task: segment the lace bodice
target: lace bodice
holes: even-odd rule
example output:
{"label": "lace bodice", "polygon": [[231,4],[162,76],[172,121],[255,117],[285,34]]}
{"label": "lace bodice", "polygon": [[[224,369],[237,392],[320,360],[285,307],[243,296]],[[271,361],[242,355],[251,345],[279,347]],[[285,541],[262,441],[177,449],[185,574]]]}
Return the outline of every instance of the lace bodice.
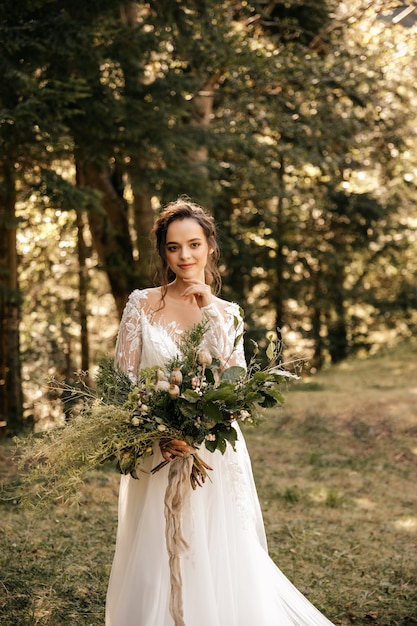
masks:
{"label": "lace bodice", "polygon": [[[162,366],[178,354],[178,342],[183,332],[175,321],[166,324],[153,322],[154,313],[149,303],[149,289],[132,291],[126,306],[122,318],[116,344],[115,361],[128,375],[135,383],[140,369],[157,365]],[[215,298],[211,304],[201,309],[202,321],[208,321],[208,330],[205,334],[203,344],[210,352],[212,356],[220,360],[222,366],[239,365],[246,368],[243,344],[243,320],[238,305]],[[236,338],[239,338],[235,347]]]}

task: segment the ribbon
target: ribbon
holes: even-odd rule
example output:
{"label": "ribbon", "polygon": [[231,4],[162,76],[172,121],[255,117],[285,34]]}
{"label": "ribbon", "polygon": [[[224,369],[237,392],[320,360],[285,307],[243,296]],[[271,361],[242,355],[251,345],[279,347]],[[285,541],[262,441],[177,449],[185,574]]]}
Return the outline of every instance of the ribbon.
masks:
{"label": "ribbon", "polygon": [[189,547],[182,533],[181,520],[182,510],[190,494],[190,475],[194,461],[193,456],[190,454],[183,457],[178,457],[169,462],[168,484],[165,492],[164,509],[166,524],[165,534],[167,550],[169,558],[170,578],[171,591],[169,609],[174,622],[175,626],[185,626],[183,613],[182,584],[180,557]]}

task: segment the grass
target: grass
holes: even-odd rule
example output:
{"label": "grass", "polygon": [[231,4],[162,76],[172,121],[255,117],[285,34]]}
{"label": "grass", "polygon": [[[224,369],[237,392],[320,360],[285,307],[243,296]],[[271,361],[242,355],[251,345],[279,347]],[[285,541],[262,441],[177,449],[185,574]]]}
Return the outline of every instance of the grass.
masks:
{"label": "grass", "polygon": [[[351,360],[292,386],[288,391],[285,408],[272,413],[261,427],[246,431],[272,558],[301,591],[336,624],[346,625],[407,626],[417,623],[417,495],[416,482],[417,458],[417,344],[411,342],[364,360]],[[82,505],[76,508],[53,506],[39,514],[10,499],[1,506],[2,536],[0,594],[0,623],[9,626],[102,626],[104,622],[104,601],[113,552],[116,529],[118,474],[107,467],[91,474],[82,491]],[[0,471],[3,481],[9,485],[18,479],[11,457],[12,445],[4,441],[0,447]]]}

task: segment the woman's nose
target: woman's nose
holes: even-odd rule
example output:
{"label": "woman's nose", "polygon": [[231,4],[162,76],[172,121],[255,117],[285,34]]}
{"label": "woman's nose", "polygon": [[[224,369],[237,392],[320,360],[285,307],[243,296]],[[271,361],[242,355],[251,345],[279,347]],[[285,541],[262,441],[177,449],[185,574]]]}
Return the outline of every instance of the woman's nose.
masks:
{"label": "woman's nose", "polygon": [[186,246],[182,248],[181,249],[181,258],[184,259],[188,258],[190,256],[190,252],[188,247]]}

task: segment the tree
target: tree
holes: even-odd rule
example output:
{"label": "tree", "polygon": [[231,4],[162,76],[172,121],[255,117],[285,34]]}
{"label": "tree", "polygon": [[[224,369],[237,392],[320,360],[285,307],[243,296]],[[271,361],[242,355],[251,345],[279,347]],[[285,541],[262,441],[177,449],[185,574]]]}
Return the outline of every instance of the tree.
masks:
{"label": "tree", "polygon": [[[414,324],[410,296],[411,275],[415,269],[411,224],[407,215],[415,186],[413,170],[415,79],[411,44],[393,32],[383,34],[384,23],[375,20],[375,7],[358,0],[352,3],[302,1],[234,3],[219,0],[139,3],[64,1],[57,4],[27,0],[18,6],[7,0],[2,6],[2,123],[0,136],[17,195],[37,193],[37,205],[61,227],[62,210],[70,224],[78,224],[80,297],[52,310],[65,319],[68,311],[83,327],[83,364],[88,360],[86,273],[82,230],[91,235],[103,274],[108,280],[119,315],[132,288],[149,286],[151,249],[148,234],[159,206],[185,192],[212,210],[220,227],[224,264],[225,295],[245,305],[250,337],[263,341],[266,328],[279,326],[285,339],[308,346],[315,366],[340,359],[364,344],[363,336],[385,322],[400,329],[403,319]],[[402,267],[395,280],[398,307],[383,285],[383,270],[396,264]],[[78,358],[71,352],[66,371]],[[375,280],[375,298],[366,285]],[[394,228],[401,234],[401,242],[393,238]],[[4,198],[9,192],[3,175]],[[357,315],[361,305],[367,316]]]}
{"label": "tree", "polygon": [[22,424],[22,396],[19,341],[20,297],[17,278],[16,232],[16,222],[14,214],[14,209],[16,197],[15,174],[13,164],[3,158],[0,164],[0,317],[1,321],[0,340],[0,420],[3,427],[11,423],[13,431],[19,429]]}

